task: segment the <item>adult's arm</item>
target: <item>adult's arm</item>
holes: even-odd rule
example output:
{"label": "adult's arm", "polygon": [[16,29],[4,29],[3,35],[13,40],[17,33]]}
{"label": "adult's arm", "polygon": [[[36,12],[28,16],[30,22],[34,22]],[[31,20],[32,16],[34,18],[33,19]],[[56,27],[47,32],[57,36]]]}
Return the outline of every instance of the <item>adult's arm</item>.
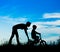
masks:
{"label": "adult's arm", "polygon": [[26,29],[24,29],[25,33],[29,40],[28,34]]}

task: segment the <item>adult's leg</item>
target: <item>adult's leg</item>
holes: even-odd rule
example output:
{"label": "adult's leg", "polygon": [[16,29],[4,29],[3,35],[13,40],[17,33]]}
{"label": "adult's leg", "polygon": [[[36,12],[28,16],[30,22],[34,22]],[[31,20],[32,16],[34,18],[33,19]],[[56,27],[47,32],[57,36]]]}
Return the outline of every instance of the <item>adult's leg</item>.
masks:
{"label": "adult's leg", "polygon": [[20,44],[19,41],[19,36],[17,31],[16,34],[16,39],[18,44]]}
{"label": "adult's leg", "polygon": [[12,34],[10,38],[9,43],[10,45],[12,42],[12,40],[14,36],[14,31],[12,31]]}

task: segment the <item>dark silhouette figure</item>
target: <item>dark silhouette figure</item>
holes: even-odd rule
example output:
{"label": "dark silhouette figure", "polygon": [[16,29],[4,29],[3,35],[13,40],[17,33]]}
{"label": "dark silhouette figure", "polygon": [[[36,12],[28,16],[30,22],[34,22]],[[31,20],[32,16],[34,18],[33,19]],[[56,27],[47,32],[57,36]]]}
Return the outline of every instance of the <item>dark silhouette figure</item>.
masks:
{"label": "dark silhouette figure", "polygon": [[38,38],[39,40],[39,37],[35,35],[38,34],[40,35],[40,33],[36,32],[36,30],[37,26],[35,25],[33,25],[33,29],[32,30],[31,35],[34,40],[34,44],[35,43],[39,42]]}
{"label": "dark silhouette figure", "polygon": [[[35,25],[33,25],[33,29],[32,30],[31,35],[34,40],[33,44],[36,43],[40,43],[40,45],[44,45],[42,46],[46,45],[46,41],[44,40],[42,40],[41,35],[41,33],[36,32],[36,30],[37,26]],[[39,36],[35,35],[38,34],[39,34]]]}
{"label": "dark silhouette figure", "polygon": [[18,24],[13,26],[12,29],[12,34],[9,41],[9,43],[10,45],[14,36],[15,35],[16,35],[16,39],[18,44],[19,44],[19,38],[17,30],[19,29],[24,30],[26,35],[28,39],[29,42],[28,32],[27,34],[27,32],[28,28],[26,27],[28,27],[32,24],[29,22],[25,23],[27,24]]}

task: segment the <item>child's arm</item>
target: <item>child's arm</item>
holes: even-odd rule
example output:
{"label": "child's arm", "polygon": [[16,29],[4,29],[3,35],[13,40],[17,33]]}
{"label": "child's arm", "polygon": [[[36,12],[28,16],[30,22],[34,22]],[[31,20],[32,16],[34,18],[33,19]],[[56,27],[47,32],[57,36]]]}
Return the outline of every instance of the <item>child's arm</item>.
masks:
{"label": "child's arm", "polygon": [[39,34],[41,40],[41,33],[36,32],[36,34]]}
{"label": "child's arm", "polygon": [[36,32],[36,34],[39,34],[40,36],[41,33]]}

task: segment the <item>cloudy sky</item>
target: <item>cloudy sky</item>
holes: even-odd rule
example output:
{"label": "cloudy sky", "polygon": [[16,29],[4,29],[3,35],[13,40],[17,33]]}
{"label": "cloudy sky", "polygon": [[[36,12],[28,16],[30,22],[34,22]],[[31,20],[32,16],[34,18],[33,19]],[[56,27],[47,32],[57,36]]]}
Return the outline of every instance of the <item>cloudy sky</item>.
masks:
{"label": "cloudy sky", "polygon": [[[21,23],[27,23],[25,22],[30,21],[32,23],[31,26],[30,25],[28,32],[30,40],[31,38],[31,34],[30,34],[32,29],[32,25],[35,25],[33,24],[37,25],[37,27],[36,31],[41,33],[42,37],[42,39],[47,40],[45,41],[49,41],[52,40],[50,41],[54,40],[58,39],[58,38],[60,35],[60,0],[0,0],[0,44],[1,44],[6,41],[8,41],[11,35],[12,27],[13,25]],[[27,42],[27,38],[23,30],[18,30],[20,42],[24,43]],[[16,40],[14,36],[13,42],[16,42]]]}

